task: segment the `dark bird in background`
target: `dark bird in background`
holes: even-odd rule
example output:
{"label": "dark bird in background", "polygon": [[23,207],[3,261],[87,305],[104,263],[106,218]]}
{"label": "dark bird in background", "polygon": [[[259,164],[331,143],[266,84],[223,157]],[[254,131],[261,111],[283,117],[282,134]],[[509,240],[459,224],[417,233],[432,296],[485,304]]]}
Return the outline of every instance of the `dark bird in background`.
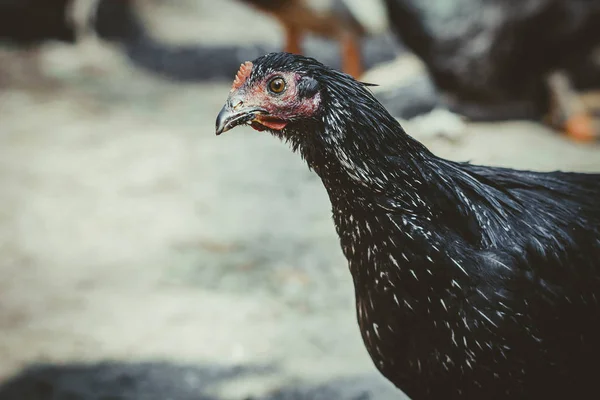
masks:
{"label": "dark bird in background", "polygon": [[451,2],[444,0],[385,0],[390,25],[401,41],[423,60],[437,87],[449,95],[451,108],[473,120],[499,120],[513,118],[543,119],[549,113],[552,125],[567,132],[573,139],[588,140],[600,136],[600,127],[594,128],[591,113],[578,98],[575,89],[600,88],[600,66],[591,60],[593,48],[600,46],[600,2],[592,0],[462,0]]}
{"label": "dark bird in background", "polygon": [[597,382],[600,370],[600,174],[522,171],[454,162],[437,157],[410,136],[373,96],[365,85],[310,58],[277,52],[243,64],[238,73],[225,105],[216,120],[217,135],[244,123],[290,142],[322,180],[331,201],[333,218],[354,281],[358,321],[367,350],[379,371],[413,399],[538,399],[597,398],[600,394]]}

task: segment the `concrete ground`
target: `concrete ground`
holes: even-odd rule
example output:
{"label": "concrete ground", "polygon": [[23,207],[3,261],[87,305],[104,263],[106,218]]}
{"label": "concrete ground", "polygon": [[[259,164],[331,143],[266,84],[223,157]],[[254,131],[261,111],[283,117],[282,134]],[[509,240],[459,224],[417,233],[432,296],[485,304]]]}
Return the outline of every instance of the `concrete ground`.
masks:
{"label": "concrete ground", "polygon": [[[216,138],[213,123],[227,94],[229,83],[185,85],[165,82],[134,69],[114,48],[48,46],[44,51],[46,73],[55,80],[51,87],[33,87],[22,76],[0,90],[0,379],[0,399],[40,398],[131,399],[400,399],[404,397],[377,373],[364,349],[356,323],[351,280],[330,219],[328,199],[317,177],[283,144],[266,135],[244,128]],[[533,123],[472,124],[458,141],[427,137],[426,143],[436,153],[456,160],[542,170],[600,171],[600,146],[575,144]],[[176,19],[177,11],[161,5],[151,19],[162,33],[192,35],[196,25],[204,41],[211,37],[235,39],[241,27],[215,10],[213,2],[200,2],[200,12]],[[278,38],[277,26],[267,20],[245,40]],[[255,15],[237,5],[226,5],[243,17]]]}

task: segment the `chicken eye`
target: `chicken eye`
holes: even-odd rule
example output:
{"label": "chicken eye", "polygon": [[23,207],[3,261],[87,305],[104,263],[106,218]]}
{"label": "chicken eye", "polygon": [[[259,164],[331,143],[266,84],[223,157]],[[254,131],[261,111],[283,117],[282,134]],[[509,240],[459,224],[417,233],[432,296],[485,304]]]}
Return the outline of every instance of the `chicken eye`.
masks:
{"label": "chicken eye", "polygon": [[270,81],[268,86],[270,91],[276,94],[282,93],[286,87],[285,82],[283,79],[278,77]]}

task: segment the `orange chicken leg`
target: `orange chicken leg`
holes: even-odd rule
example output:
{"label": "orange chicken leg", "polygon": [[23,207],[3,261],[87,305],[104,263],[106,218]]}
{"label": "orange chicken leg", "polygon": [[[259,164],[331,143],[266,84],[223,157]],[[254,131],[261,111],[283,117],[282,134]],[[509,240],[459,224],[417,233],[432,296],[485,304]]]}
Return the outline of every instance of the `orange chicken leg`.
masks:
{"label": "orange chicken leg", "polygon": [[563,72],[554,72],[548,78],[548,83],[551,100],[549,115],[549,120],[550,124],[565,132],[568,137],[576,141],[585,142],[593,141],[598,139],[600,135],[598,127],[586,104],[579,95],[572,87],[568,78]]}

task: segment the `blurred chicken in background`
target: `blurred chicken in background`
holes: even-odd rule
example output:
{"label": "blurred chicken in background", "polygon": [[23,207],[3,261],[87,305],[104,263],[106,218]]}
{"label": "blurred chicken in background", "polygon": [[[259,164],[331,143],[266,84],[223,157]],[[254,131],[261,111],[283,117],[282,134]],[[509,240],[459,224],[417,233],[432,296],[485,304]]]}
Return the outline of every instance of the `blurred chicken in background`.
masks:
{"label": "blurred chicken in background", "polygon": [[593,124],[590,107],[580,100],[576,92],[600,87],[600,66],[591,59],[594,48],[600,45],[600,2],[584,0],[462,0],[451,2],[444,0],[421,1],[417,0],[385,0],[390,24],[400,40],[423,60],[436,86],[448,95],[447,100],[450,108],[472,120],[544,119],[576,140],[590,140],[599,137],[599,128]]}

